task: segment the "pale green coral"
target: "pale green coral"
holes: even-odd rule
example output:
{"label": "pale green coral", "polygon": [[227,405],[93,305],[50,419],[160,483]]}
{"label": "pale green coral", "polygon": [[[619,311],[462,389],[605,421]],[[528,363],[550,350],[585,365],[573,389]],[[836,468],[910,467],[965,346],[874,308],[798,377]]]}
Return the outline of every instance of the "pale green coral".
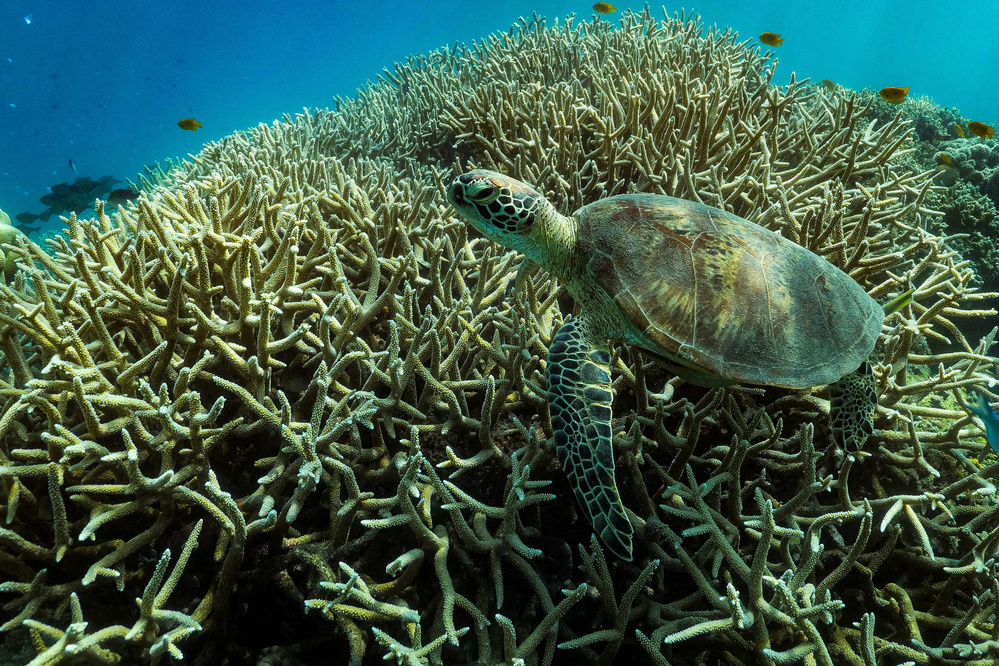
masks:
{"label": "pale green coral", "polygon": [[[24,237],[24,233],[12,225],[7,214],[0,210],[0,247],[7,245],[16,243],[18,239]],[[10,282],[17,268],[16,256],[0,249],[0,269],[2,269],[6,282]]]}

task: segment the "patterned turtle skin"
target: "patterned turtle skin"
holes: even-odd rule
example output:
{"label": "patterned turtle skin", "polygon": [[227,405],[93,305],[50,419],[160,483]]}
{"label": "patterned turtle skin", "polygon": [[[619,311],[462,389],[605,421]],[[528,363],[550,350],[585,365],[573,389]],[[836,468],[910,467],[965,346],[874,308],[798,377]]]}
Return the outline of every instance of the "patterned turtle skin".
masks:
{"label": "patterned turtle skin", "polygon": [[[797,388],[829,384],[853,372],[867,360],[880,333],[885,311],[854,280],[824,259],[773,232],[727,212],[683,199],[651,194],[618,195],[584,206],[569,217],[559,214],[543,196],[528,185],[494,172],[479,169],[455,177],[446,194],[456,210],[486,237],[525,254],[525,261],[541,266],[559,279],[580,306],[580,314],[566,321],[551,341],[546,372],[553,435],[562,465],[589,520],[605,545],[621,559],[631,561],[633,529],[615,483],[611,425],[613,393],[610,373],[612,343],[633,344],[690,382],[710,387],[740,383]],[[866,417],[837,421],[840,428],[869,429]],[[854,407],[864,398],[855,398],[848,381],[838,402]]]}

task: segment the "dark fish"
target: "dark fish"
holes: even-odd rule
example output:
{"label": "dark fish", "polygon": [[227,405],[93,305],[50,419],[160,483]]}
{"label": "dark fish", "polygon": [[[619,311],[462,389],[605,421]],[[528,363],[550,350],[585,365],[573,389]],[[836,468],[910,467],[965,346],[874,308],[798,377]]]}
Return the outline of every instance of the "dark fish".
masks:
{"label": "dark fish", "polygon": [[27,225],[36,221],[47,222],[50,218],[53,212],[49,209],[45,209],[41,213],[37,214],[26,212],[20,213],[14,217],[23,225]]}
{"label": "dark fish", "polygon": [[139,198],[139,192],[129,189],[118,189],[111,191],[107,198],[107,203],[112,206],[117,206],[133,200]]}
{"label": "dark fish", "polygon": [[71,183],[58,183],[49,187],[49,193],[40,198],[40,202],[48,208],[41,215],[41,219],[46,220],[52,215],[59,215],[67,211],[79,213],[93,206],[96,199],[106,198],[114,189],[114,184],[121,181],[111,176],[103,176],[97,181],[89,177],[78,177]]}
{"label": "dark fish", "polygon": [[78,172],[77,168],[72,159],[70,158],[69,157],[68,163],[68,167],[74,172]]}

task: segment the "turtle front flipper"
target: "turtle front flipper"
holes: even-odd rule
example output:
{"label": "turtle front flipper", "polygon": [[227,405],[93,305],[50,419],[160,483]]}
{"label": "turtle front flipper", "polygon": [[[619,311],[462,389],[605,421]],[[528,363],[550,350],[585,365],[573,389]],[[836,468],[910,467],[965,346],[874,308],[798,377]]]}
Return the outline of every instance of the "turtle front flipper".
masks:
{"label": "turtle front flipper", "polygon": [[611,388],[610,365],[611,355],[605,338],[590,331],[584,316],[570,319],[557,332],[549,349],[547,369],[547,387],[554,436],[561,464],[574,490],[580,506],[584,508],[591,524],[603,543],[618,557],[626,561],[631,561],[633,528],[627,516],[616,486],[611,424],[613,392]]}
{"label": "turtle front flipper", "polygon": [[856,372],[849,373],[829,386],[830,394],[830,421],[835,442],[846,451],[857,451],[864,445],[867,439],[873,432],[878,398],[875,382],[869,363],[864,361]]}

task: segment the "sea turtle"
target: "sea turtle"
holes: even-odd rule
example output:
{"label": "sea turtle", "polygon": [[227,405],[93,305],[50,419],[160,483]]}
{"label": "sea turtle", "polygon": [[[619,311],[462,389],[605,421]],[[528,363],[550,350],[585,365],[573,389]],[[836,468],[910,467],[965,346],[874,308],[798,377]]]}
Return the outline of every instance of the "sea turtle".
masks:
{"label": "sea turtle", "polygon": [[[617,195],[586,205],[567,218],[531,186],[492,171],[476,170],[455,177],[446,194],[457,211],[488,238],[525,254],[522,272],[540,265],[560,280],[581,308],[557,330],[549,348],[546,376],[553,434],[561,463],[588,518],[605,545],[622,560],[631,560],[633,529],[616,488],[611,425],[611,341],[632,344],[690,382],[707,387],[744,383],[799,389],[836,382],[865,363],[881,331],[885,312],[856,281],[826,260],[775,233],[732,214],[696,202],[652,194]],[[851,380],[841,385],[835,401],[864,415],[835,421],[846,437],[862,441],[870,428],[874,410],[863,405],[877,400],[872,381]]]}

